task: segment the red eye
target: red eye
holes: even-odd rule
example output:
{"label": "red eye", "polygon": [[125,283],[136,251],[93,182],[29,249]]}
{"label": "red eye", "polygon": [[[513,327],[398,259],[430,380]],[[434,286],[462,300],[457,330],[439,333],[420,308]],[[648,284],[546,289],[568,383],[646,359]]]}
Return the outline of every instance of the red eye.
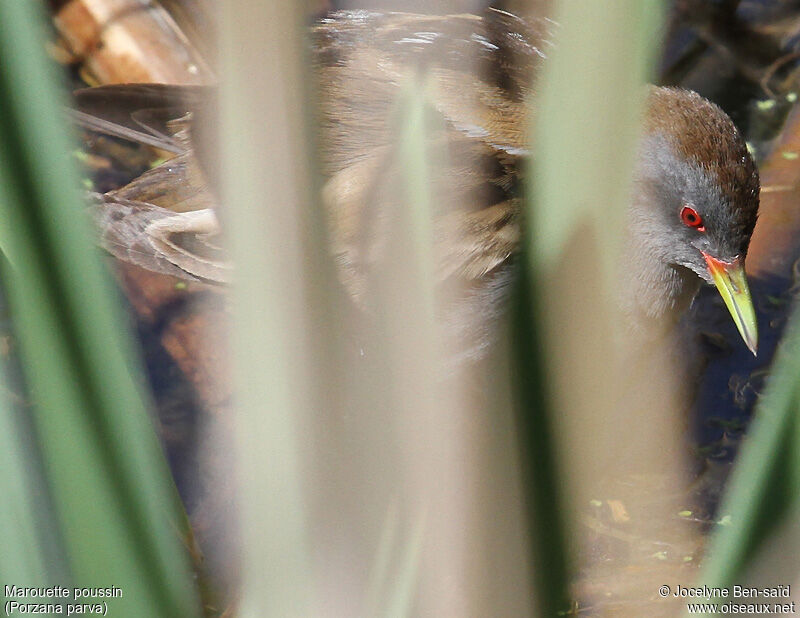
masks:
{"label": "red eye", "polygon": [[687,226],[695,229],[701,232],[705,232],[705,227],[701,216],[694,209],[689,206],[684,206],[681,211],[680,214],[681,221]]}

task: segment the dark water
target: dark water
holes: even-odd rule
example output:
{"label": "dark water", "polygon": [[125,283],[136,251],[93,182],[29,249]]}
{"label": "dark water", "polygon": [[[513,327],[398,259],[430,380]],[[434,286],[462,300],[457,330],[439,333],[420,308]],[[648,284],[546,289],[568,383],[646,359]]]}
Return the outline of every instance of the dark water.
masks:
{"label": "dark water", "polygon": [[734,447],[752,416],[759,394],[764,388],[770,365],[792,306],[792,279],[774,276],[751,278],[750,286],[755,305],[759,328],[759,343],[758,356],[754,357],[741,342],[737,331],[721,299],[714,288],[703,288],[689,316],[699,329],[698,334],[709,357],[708,367],[702,376],[694,412],[693,425],[694,436],[702,454],[717,458],[729,458],[734,452]]}

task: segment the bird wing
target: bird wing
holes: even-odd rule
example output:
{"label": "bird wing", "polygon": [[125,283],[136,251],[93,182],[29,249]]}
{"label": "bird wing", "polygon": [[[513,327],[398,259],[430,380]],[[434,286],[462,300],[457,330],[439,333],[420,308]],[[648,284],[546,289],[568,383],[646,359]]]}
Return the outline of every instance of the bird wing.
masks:
{"label": "bird wing", "polygon": [[[436,16],[358,11],[339,12],[319,23],[312,31],[314,60],[324,85],[328,87],[335,81],[357,85],[361,80],[357,72],[361,72],[377,87],[378,92],[367,90],[378,105],[386,95],[379,92],[389,84],[396,88],[415,71],[424,70],[433,81],[434,105],[455,129],[492,147],[516,155],[527,155],[527,101],[532,81],[550,46],[555,24],[544,18],[526,20],[503,11],[489,10],[484,17],[469,15]],[[362,88],[347,88],[357,97]],[[352,102],[364,104],[363,97]]]}
{"label": "bird wing", "polygon": [[519,200],[513,199],[468,214],[458,213],[451,213],[440,220],[437,226],[437,232],[444,240],[437,245],[443,248],[439,253],[439,275],[441,280],[458,279],[468,281],[473,281],[481,279],[505,263],[516,251],[519,245],[520,236],[519,213]]}

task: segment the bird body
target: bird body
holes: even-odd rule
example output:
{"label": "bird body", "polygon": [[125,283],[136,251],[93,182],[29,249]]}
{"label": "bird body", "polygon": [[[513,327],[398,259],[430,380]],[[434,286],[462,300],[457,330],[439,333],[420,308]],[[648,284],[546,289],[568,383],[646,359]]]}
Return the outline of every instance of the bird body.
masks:
{"label": "bird body", "polygon": [[[385,211],[402,206],[395,191],[399,167],[394,145],[393,107],[403,84],[416,75],[427,75],[430,108],[437,118],[429,137],[430,148],[444,155],[433,176],[435,261],[438,280],[462,291],[443,311],[457,336],[482,331],[474,340],[485,349],[482,324],[501,311],[520,237],[521,185],[529,149],[529,110],[535,110],[534,79],[556,27],[548,19],[524,20],[503,11],[490,10],[484,18],[468,15],[442,17],[358,11],[339,13],[313,26],[310,37],[316,86],[321,169],[325,182],[322,195],[341,281],[359,303],[370,273],[379,262],[391,233]],[[758,209],[758,174],[741,136],[723,110],[694,93],[679,89],[654,87],[650,90],[625,233],[620,306],[635,330],[647,331],[650,321],[676,322],[704,281],[716,283],[747,345],[755,352],[755,319],[742,267]],[[151,235],[153,250],[172,265],[167,270],[206,280],[226,280],[231,268],[209,268],[219,257],[216,245],[195,263],[184,242],[190,230],[206,241],[216,222],[212,215],[184,215],[153,210],[177,175],[184,179],[198,175],[183,122],[178,129],[165,121],[187,113],[207,113],[211,90],[153,85],[124,85],[85,90],[77,94],[78,107],[91,118],[103,115],[103,107],[116,110],[110,124],[92,127],[132,138],[143,132],[180,155],[170,168],[162,166],[125,188],[107,195],[98,209],[103,223],[105,245],[121,259],[138,260],[129,249],[134,236]],[[206,209],[217,200],[206,193],[182,199]],[[136,220],[135,200],[147,201],[147,224]],[[208,172],[210,158],[200,149],[200,168]],[[145,267],[160,269],[151,259]],[[136,251],[146,249],[140,238]]]}

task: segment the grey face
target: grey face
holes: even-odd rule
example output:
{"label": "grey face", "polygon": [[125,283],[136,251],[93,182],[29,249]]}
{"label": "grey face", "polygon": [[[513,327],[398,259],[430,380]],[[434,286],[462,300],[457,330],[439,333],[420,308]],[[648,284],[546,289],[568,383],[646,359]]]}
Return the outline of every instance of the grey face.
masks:
{"label": "grey face", "polygon": [[[718,180],[717,162],[705,162],[702,166],[696,161],[678,155],[669,139],[660,133],[646,137],[642,144],[634,183],[630,219],[632,241],[664,264],[688,268],[707,282],[713,283],[703,253],[725,262],[731,262],[737,258],[744,260],[755,220],[755,214],[749,205],[736,203]],[[690,226],[680,215],[685,206],[692,209],[700,216],[700,223],[692,217]],[[725,165],[734,165],[738,162],[724,161]]]}

